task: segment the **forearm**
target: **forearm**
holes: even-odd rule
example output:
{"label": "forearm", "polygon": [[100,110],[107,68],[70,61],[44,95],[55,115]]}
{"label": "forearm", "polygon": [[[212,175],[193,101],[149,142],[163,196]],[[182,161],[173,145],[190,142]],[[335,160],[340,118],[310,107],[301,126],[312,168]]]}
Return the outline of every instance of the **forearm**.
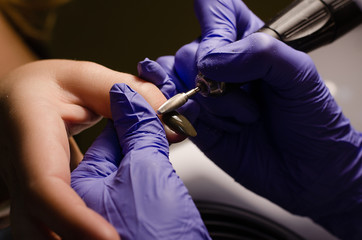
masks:
{"label": "forearm", "polygon": [[0,10],[0,30],[1,34],[0,41],[0,50],[1,54],[0,59],[0,78],[12,70],[26,63],[31,62],[37,59],[36,55],[29,49],[23,41],[9,24],[4,17]]}
{"label": "forearm", "polygon": [[[12,28],[6,20],[0,10],[0,30],[1,34],[0,41],[0,53],[1,51],[0,60],[0,78],[8,73],[14,69],[22,65],[36,60],[35,54],[26,46],[22,40]],[[8,196],[8,191],[5,184],[0,177],[0,202],[7,200]]]}

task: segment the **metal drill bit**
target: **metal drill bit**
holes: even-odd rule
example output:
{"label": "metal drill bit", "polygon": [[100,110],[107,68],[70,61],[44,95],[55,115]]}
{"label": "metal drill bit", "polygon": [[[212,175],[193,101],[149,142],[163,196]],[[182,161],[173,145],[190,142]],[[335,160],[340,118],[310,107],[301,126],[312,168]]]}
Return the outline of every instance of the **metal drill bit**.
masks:
{"label": "metal drill bit", "polygon": [[188,99],[201,90],[199,89],[201,88],[197,87],[185,93],[181,93],[177,94],[168,100],[162,105],[160,107],[157,111],[157,113],[162,115],[163,114],[173,111],[177,109],[186,103]]}

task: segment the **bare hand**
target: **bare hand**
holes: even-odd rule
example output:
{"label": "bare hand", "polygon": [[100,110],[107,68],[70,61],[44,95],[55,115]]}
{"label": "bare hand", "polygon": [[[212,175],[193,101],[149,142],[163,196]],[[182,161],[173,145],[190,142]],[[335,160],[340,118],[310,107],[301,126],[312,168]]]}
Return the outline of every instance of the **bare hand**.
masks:
{"label": "bare hand", "polygon": [[[125,83],[142,95],[155,110],[166,100],[162,93],[153,85],[131,75],[110,70],[95,63],[64,60],[45,60],[31,63],[20,67],[3,78],[0,82],[0,123],[1,133],[0,142],[2,158],[0,162],[1,175],[8,187],[11,200],[11,221],[13,234],[16,239],[56,239],[60,236],[66,239],[119,239],[118,235],[114,228],[98,214],[86,206],[82,200],[73,190],[70,186],[70,162],[69,137],[93,125],[102,117],[111,118],[109,98],[109,90],[113,84],[121,82]],[[172,132],[167,130],[167,135],[170,142],[178,141],[183,138]]]}

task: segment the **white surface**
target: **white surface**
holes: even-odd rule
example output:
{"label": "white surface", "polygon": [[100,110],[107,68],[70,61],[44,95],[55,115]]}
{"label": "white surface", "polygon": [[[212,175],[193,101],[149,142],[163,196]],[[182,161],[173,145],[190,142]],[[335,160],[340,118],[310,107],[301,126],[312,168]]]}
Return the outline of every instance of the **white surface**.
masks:
{"label": "white surface", "polygon": [[345,115],[350,118],[352,124],[357,130],[362,131],[362,24],[354,30],[331,44],[316,50],[311,53],[310,54],[316,65],[319,72],[325,81],[333,86],[335,92],[334,95],[335,99],[342,108]]}
{"label": "white surface", "polygon": [[190,141],[186,140],[184,142],[171,146],[170,159],[177,173],[181,178],[188,189],[194,200],[205,200],[223,203],[238,207],[243,208],[267,217],[287,227],[309,240],[322,240],[337,239],[308,219],[292,215],[269,201],[249,191],[236,182],[213,163]]}
{"label": "white surface", "polygon": [[[195,200],[211,200],[229,204],[247,209],[263,215],[280,223],[288,227],[307,239],[311,240],[330,239],[337,239],[308,219],[292,215],[279,207],[249,191],[237,183],[230,177],[221,170],[207,158],[189,141],[184,142],[172,146],[170,156],[171,162],[189,190]],[[349,117],[355,128],[362,132],[362,24],[361,26],[333,43],[314,51],[310,55],[314,61],[320,73],[347,117]]]}

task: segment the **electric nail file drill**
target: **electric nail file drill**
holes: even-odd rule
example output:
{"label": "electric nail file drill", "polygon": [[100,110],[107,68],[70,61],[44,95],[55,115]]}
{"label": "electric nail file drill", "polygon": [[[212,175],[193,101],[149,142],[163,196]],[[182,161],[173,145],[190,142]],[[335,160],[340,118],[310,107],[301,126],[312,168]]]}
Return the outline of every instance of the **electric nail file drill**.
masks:
{"label": "electric nail file drill", "polygon": [[[263,32],[272,36],[284,42],[295,49],[307,52],[332,42],[352,29],[362,23],[362,0],[298,0],[293,2],[270,21],[261,28],[258,32]],[[199,93],[205,97],[221,95],[226,92],[229,84],[222,82],[216,82],[211,79],[206,78],[200,73],[196,78],[196,87],[186,93],[180,93],[171,98],[158,109],[158,114],[164,114],[175,110],[187,102],[188,99],[197,93]]]}
{"label": "electric nail file drill", "polygon": [[[308,52],[332,42],[357,26],[362,22],[362,0],[296,0],[278,14],[261,28],[258,32],[262,32],[282,41],[295,49]],[[196,78],[196,87],[185,93],[180,93],[174,96],[164,103],[157,111],[160,115],[167,115],[168,119],[172,119],[176,109],[186,103],[189,98],[198,93],[206,97],[211,96],[216,96],[224,94],[228,89],[235,88],[235,84],[214,81],[205,77],[199,73]],[[180,121],[173,121],[171,129],[176,129],[180,132],[187,135],[190,129],[184,129],[176,123]],[[192,126],[189,122],[186,126]],[[194,134],[197,132],[191,129]],[[185,117],[183,121],[188,121]]]}

